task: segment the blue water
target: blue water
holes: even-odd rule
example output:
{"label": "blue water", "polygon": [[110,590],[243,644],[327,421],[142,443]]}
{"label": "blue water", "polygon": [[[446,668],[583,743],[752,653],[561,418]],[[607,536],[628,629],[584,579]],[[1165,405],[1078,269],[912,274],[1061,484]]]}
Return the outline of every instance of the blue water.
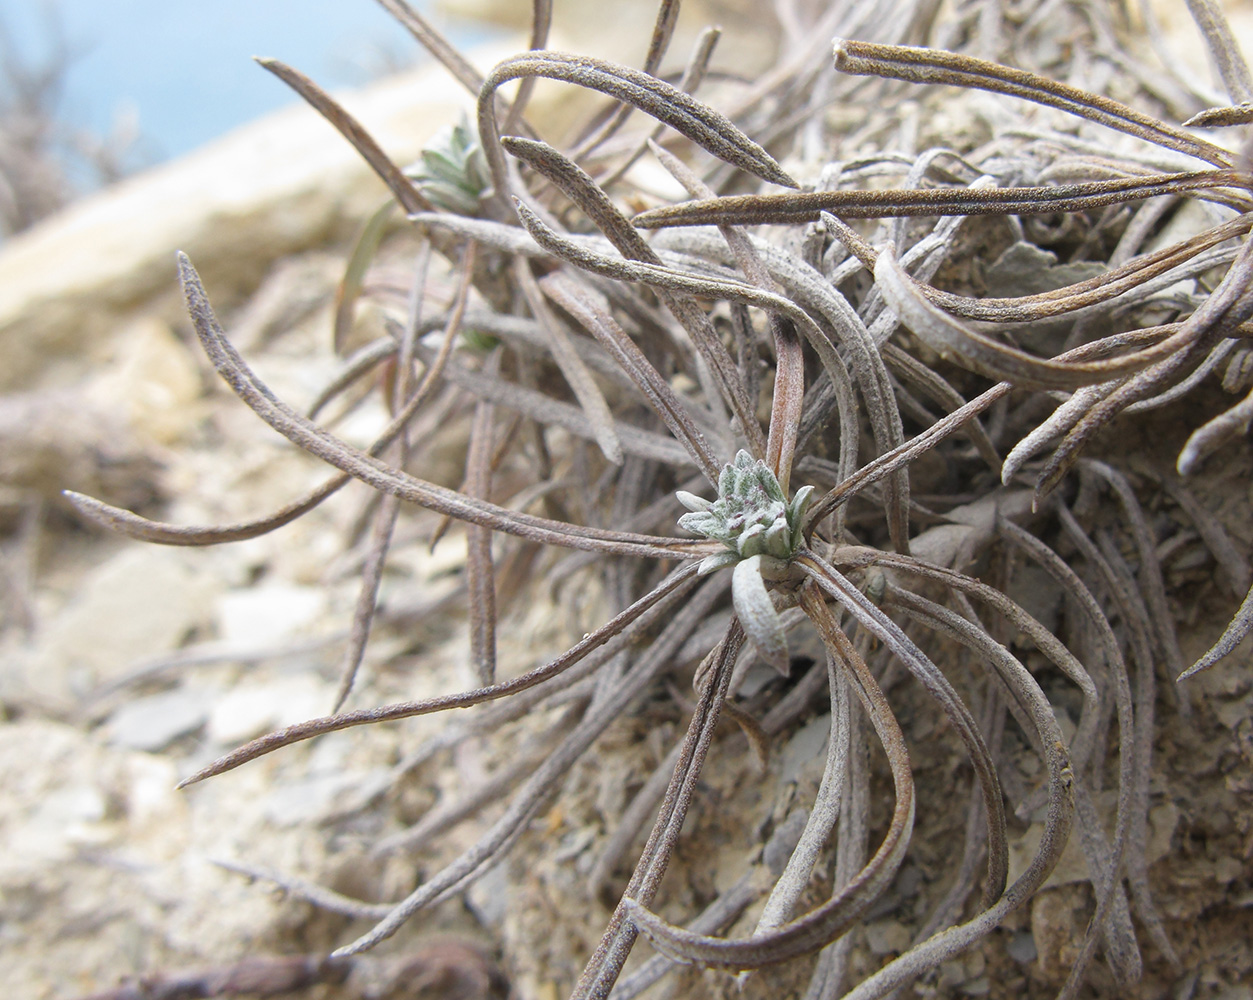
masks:
{"label": "blue water", "polygon": [[[74,53],[59,112],[67,121],[101,135],[109,132],[118,115],[137,115],[141,158],[149,164],[186,152],[253,118],[297,100],[281,82],[253,63],[251,56],[275,56],[307,74],[328,89],[361,85],[387,65],[413,65],[426,58],[410,35],[373,0],[54,0],[0,0],[0,21],[14,41],[23,63],[37,63],[57,33],[49,25],[55,22]],[[484,30],[442,21],[433,15],[438,26],[462,48],[486,37]]]}

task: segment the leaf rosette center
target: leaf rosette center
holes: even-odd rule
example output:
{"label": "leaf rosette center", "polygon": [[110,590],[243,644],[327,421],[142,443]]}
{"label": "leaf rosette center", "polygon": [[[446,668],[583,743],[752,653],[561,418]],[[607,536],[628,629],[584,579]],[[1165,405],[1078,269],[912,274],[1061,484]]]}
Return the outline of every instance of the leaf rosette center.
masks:
{"label": "leaf rosette center", "polygon": [[732,594],[736,612],[746,632],[766,661],[786,674],[788,661],[786,639],[782,624],[765,584],[766,575],[776,580],[785,574],[789,560],[802,544],[802,523],[814,487],[805,485],[789,502],[777,478],[767,464],[740,449],[733,462],[726,465],[720,475],[718,500],[710,501],[681,490],[675,496],[690,512],[679,517],[679,527],[722,543],[727,550],[707,557],[701,564],[702,574],[733,565]]}
{"label": "leaf rosette center", "polygon": [[708,558],[702,566],[703,573],[738,561],[760,555],[787,562],[802,543],[801,526],[813,490],[812,486],[801,487],[789,504],[777,478],[765,462],[755,459],[745,450],[740,450],[732,463],[726,464],[719,478],[718,500],[710,501],[680,490],[676,498],[690,511],[679,519],[679,527],[723,543],[729,551]]}

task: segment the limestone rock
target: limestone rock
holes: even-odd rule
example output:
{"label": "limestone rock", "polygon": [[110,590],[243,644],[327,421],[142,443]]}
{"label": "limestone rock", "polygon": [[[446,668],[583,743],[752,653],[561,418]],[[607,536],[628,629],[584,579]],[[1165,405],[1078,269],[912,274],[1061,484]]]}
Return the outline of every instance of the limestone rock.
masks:
{"label": "limestone rock", "polygon": [[266,646],[286,638],[317,619],[325,611],[326,595],[324,588],[294,586],[282,582],[232,591],[222,594],[217,603],[217,620],[219,636],[229,644],[245,648]]}
{"label": "limestone rock", "polygon": [[297,674],[262,682],[241,681],[235,685],[216,702],[209,719],[208,734],[213,742],[225,745],[242,743],[267,731],[325,714],[330,708],[334,693],[331,687],[306,674]]}
{"label": "limestone rock", "polygon": [[204,692],[190,686],[181,686],[173,690],[130,700],[115,711],[104,728],[106,737],[109,742],[134,750],[159,751],[175,740],[196,730],[205,722],[207,711]]}
{"label": "limestone rock", "polygon": [[64,488],[101,496],[121,505],[141,507],[151,502],[160,493],[159,463],[121,414],[83,396],[82,391],[60,390],[0,395],[0,486],[8,505],[28,500],[54,500]]}
{"label": "limestone rock", "polygon": [[203,414],[201,377],[193,355],[186,344],[178,338],[168,324],[153,316],[142,316],[122,328],[112,342],[111,351],[98,373],[84,387],[85,396],[102,411],[115,414],[135,438],[163,446],[173,446],[185,440]]}
{"label": "limestone rock", "polygon": [[16,684],[53,703],[64,703],[115,677],[144,658],[175,648],[193,628],[204,625],[211,583],[188,568],[186,554],[175,550],[135,545],[125,549],[95,569],[41,633]]}
{"label": "limestone rock", "polygon": [[[260,119],[189,155],[137,175],[85,199],[7,242],[0,251],[0,391],[40,383],[69,384],[96,361],[126,316],[145,304],[158,310],[169,322],[182,322],[173,255],[178,248],[190,254],[220,307],[239,302],[257,286],[273,260],[346,237],[387,192],[356,152],[318,113],[301,104]],[[441,67],[430,65],[339,97],[397,163],[414,160],[430,134],[472,106],[472,99]],[[513,50],[504,48],[479,58],[485,65]],[[258,69],[258,85],[265,83],[263,70]]]}

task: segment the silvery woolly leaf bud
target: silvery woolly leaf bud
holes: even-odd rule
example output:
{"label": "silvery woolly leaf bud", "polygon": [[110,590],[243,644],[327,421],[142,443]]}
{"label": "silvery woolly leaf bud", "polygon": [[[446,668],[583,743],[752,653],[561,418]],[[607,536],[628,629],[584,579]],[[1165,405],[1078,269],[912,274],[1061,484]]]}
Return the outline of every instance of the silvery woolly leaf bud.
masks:
{"label": "silvery woolly leaf bud", "polygon": [[801,543],[801,526],[813,487],[803,487],[789,503],[775,475],[763,461],[754,459],[747,451],[740,450],[732,463],[725,466],[719,478],[719,497],[711,502],[682,491],[677,494],[678,499],[690,512],[679,518],[679,525],[685,529],[723,543],[741,560],[760,555],[784,561],[789,559]]}

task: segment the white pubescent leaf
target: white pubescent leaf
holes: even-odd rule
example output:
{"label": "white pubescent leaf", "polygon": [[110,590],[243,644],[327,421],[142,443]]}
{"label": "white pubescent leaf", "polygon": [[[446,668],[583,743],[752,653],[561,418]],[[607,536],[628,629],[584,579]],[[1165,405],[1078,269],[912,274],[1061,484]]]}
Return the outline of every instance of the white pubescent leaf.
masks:
{"label": "white pubescent leaf", "polygon": [[761,555],[755,555],[738,562],[733,570],[732,583],[732,595],[734,607],[746,634],[764,661],[784,675],[788,674],[789,660],[786,636],[779,616],[768,593],[762,576]]}

